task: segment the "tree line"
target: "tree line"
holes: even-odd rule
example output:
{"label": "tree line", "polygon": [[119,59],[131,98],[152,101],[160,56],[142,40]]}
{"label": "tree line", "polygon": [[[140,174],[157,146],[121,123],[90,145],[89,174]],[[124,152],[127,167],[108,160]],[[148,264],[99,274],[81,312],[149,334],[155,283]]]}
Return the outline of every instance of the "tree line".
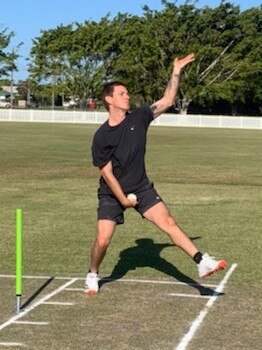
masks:
{"label": "tree line", "polygon": [[[190,112],[244,114],[262,114],[262,5],[241,12],[239,6],[223,1],[215,8],[206,7],[198,8],[190,0],[179,6],[174,2],[162,0],[163,7],[159,12],[144,5],[142,16],[118,13],[113,19],[108,15],[97,22],[91,20],[80,23],[75,22],[68,25],[61,25],[53,29],[41,31],[40,36],[34,39],[30,54],[29,79],[20,84],[21,91],[28,89],[38,98],[42,96],[67,96],[78,100],[82,108],[86,108],[89,98],[99,100],[102,86],[106,81],[119,80],[126,84],[131,94],[134,106],[152,102],[162,96],[169,79],[173,60],[175,56],[181,57],[187,53],[194,52],[197,60],[186,68],[182,76],[176,106],[172,110],[184,114]],[[2,43],[3,33],[0,32],[0,54]],[[0,57],[0,69],[3,64]],[[4,73],[1,68],[0,75]]]}

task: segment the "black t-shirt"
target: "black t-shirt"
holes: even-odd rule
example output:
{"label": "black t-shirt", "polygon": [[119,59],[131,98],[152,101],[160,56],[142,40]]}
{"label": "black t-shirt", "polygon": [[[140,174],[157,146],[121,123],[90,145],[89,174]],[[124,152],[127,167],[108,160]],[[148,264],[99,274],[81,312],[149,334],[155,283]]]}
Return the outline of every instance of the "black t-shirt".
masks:
{"label": "black t-shirt", "polygon": [[[146,173],[144,160],[146,149],[146,140],[147,130],[149,125],[153,119],[153,114],[150,108],[146,106],[137,109],[127,114],[124,120],[119,124],[113,127],[106,121],[96,132],[94,136],[92,147],[93,164],[98,167],[101,168],[110,161],[112,161],[114,175],[118,180],[124,193],[128,193],[139,190],[149,183]],[[99,194],[112,194],[112,192],[102,177],[101,176],[100,183]]]}

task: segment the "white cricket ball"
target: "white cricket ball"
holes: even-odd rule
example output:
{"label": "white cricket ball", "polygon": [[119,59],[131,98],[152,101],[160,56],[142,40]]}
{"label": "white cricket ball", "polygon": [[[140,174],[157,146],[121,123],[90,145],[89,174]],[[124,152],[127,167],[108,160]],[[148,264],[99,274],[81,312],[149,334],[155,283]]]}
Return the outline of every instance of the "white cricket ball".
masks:
{"label": "white cricket ball", "polygon": [[127,195],[127,197],[130,201],[131,200],[137,201],[137,196],[133,193],[131,193]]}

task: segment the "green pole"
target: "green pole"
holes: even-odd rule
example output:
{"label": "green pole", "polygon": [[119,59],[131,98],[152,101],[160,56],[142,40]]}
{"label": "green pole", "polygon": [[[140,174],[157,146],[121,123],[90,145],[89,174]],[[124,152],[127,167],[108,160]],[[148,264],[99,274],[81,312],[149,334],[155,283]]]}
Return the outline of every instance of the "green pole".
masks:
{"label": "green pole", "polygon": [[16,212],[16,287],[17,307],[17,313],[21,312],[20,311],[21,306],[22,286],[22,209],[17,209]]}

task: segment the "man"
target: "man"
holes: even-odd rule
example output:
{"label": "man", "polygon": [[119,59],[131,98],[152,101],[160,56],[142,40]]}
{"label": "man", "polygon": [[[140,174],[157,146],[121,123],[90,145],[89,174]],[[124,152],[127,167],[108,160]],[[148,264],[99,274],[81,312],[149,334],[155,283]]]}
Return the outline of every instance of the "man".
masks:
{"label": "man", "polygon": [[[164,112],[174,104],[181,71],[184,67],[195,59],[194,54],[190,54],[181,59],[175,58],[173,64],[173,69],[170,81],[162,98],[151,105],[138,108],[128,114],[130,98],[126,86],[119,82],[113,82],[105,85],[102,96],[105,105],[109,113],[108,119],[96,132],[93,140],[92,149],[93,162],[95,166],[99,167],[101,174],[98,196],[99,201],[98,214],[97,236],[92,245],[89,271],[86,278],[85,292],[89,295],[95,295],[99,290],[99,282],[98,269],[105,255],[117,225],[124,223],[124,211],[128,208],[135,208],[141,215],[167,234],[173,243],[178,246],[197,263],[200,277],[205,277],[218,270],[224,269],[227,263],[223,260],[218,261],[206,254],[202,255],[190,239],[181,229],[171,215],[167,207],[150,182],[146,174],[145,165],[145,154],[147,129],[152,120]],[[126,196],[131,193],[136,194],[132,200]]]}

